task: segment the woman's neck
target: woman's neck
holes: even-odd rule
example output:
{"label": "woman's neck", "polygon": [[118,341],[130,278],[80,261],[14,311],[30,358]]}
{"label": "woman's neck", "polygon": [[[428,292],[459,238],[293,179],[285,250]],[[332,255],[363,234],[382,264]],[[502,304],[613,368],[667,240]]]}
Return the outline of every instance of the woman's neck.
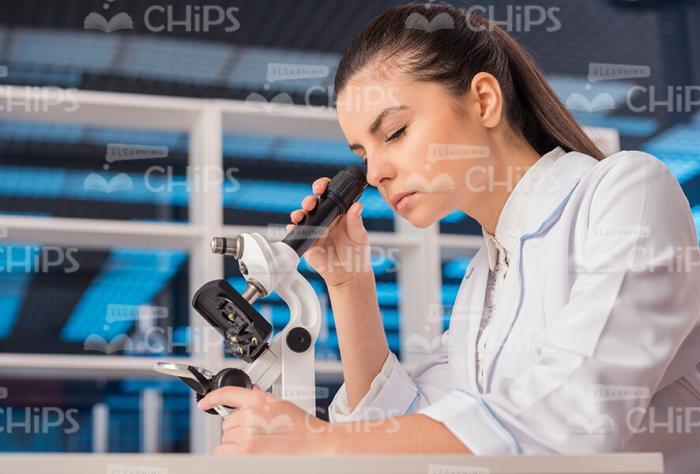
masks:
{"label": "woman's neck", "polygon": [[478,192],[476,199],[472,199],[464,206],[470,209],[460,209],[477,221],[485,231],[493,235],[503,208],[508,198],[517,184],[530,167],[542,156],[523,139],[524,143],[496,145],[492,149],[490,165],[493,169],[487,174],[489,182],[485,190]]}

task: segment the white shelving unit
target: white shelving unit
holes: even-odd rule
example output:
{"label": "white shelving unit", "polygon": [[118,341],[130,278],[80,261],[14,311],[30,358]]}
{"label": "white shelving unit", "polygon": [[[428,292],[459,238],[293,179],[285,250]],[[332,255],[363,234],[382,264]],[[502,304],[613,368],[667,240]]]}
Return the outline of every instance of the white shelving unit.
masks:
{"label": "white shelving unit", "polygon": [[[269,109],[239,101],[173,98],[158,96],[82,91],[46,94],[41,88],[0,87],[0,103],[8,105],[0,113],[0,118],[37,122],[66,123],[111,127],[124,127],[185,132],[189,134],[189,166],[223,168],[222,139],[224,133],[268,133],[277,136],[344,139],[333,110],[298,106],[279,106]],[[188,251],[190,262],[189,287],[192,292],[207,281],[223,277],[223,259],[209,253],[209,241],[213,235],[233,235],[243,232],[265,232],[264,228],[224,225],[221,188],[211,186],[204,189],[195,186],[189,194],[189,223],[178,224],[42,217],[0,216],[0,225],[7,230],[6,241],[29,241],[41,244],[105,249],[115,246],[182,249]],[[441,235],[437,224],[425,229],[416,229],[397,216],[394,232],[370,232],[372,246],[399,248],[400,266],[397,277],[401,294],[399,306],[402,345],[409,334],[419,334],[431,340],[441,332],[441,322],[427,317],[430,304],[441,304],[441,251],[468,256],[480,246],[480,236]],[[37,355],[0,353],[0,375],[15,377],[59,377],[84,378],[158,377],[151,369],[154,358],[81,355]],[[209,453],[218,443],[221,431],[217,417],[204,416],[197,410],[192,396],[191,423],[191,450],[196,453]],[[232,364],[224,358],[223,343],[202,354],[194,354],[176,361],[216,369]],[[609,152],[619,147],[616,131],[599,129],[592,132]],[[319,361],[317,368],[319,378],[342,376],[340,363]],[[211,330],[202,318],[191,309],[189,320],[193,330]],[[410,368],[423,356],[412,349],[402,361]],[[65,102],[56,101],[56,95],[64,95]]]}

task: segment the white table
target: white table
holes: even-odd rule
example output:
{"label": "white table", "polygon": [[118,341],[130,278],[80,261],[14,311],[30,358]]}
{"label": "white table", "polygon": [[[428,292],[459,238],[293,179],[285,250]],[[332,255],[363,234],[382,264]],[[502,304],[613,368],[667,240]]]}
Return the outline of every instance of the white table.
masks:
{"label": "white table", "polygon": [[487,457],[447,456],[265,456],[223,457],[184,454],[164,455],[132,455],[112,454],[104,455],[76,454],[0,454],[0,472],[4,474],[274,474],[395,474],[570,474],[663,474],[663,462],[661,453],[619,453],[586,456],[491,456]]}

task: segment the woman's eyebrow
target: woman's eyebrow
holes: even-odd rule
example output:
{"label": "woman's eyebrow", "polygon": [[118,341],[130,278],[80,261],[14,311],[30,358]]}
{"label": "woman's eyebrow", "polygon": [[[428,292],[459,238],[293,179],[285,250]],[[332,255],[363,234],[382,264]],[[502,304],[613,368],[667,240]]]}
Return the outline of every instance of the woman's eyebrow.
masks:
{"label": "woman's eyebrow", "polygon": [[[389,114],[396,111],[409,109],[404,105],[399,106],[395,106],[389,107],[385,109],[377,116],[368,129],[370,135],[373,135],[381,125],[384,118]],[[359,148],[364,148],[359,144],[353,144],[349,146],[350,150],[354,151]]]}

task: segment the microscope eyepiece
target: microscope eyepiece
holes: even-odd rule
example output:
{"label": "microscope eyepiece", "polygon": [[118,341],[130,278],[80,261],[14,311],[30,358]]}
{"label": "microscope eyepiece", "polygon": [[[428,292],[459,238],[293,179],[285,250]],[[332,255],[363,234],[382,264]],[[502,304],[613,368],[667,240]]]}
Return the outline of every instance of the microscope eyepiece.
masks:
{"label": "microscope eyepiece", "polygon": [[351,166],[345,168],[336,174],[329,183],[314,209],[307,214],[282,241],[289,246],[300,256],[304,255],[306,251],[335,219],[338,215],[346,213],[353,203],[359,199],[367,184],[364,172],[358,167]]}
{"label": "microscope eyepiece", "polygon": [[327,189],[328,195],[336,198],[338,203],[341,207],[339,214],[345,213],[354,202],[357,201],[367,185],[366,176],[358,167],[350,166],[340,171],[329,183]]}

